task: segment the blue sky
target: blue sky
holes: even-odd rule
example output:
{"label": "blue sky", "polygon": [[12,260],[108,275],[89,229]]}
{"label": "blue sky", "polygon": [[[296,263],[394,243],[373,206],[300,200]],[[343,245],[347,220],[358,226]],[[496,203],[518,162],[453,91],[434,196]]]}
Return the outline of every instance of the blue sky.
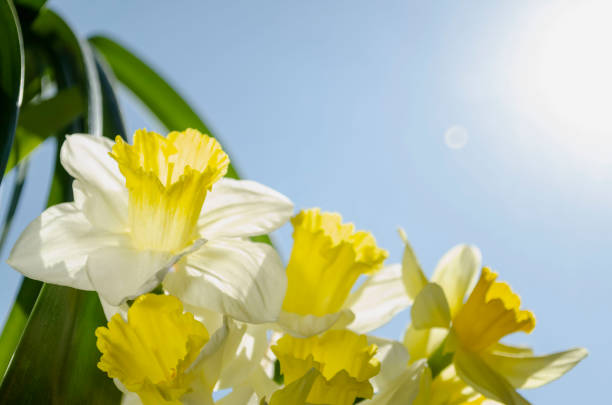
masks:
{"label": "blue sky", "polygon": [[[403,1],[217,2],[192,0],[179,2],[50,0],[50,4],[83,36],[103,32],[123,42],[158,69],[194,106],[220,138],[243,177],[259,181],[288,195],[300,209],[315,206],[340,212],[346,220],[373,232],[381,246],[390,251],[390,262],[400,261],[402,245],[395,229],[404,227],[425,269],[431,272],[440,256],[458,242],[474,243],[482,249],[484,264],[493,267],[522,297],[525,307],[533,310],[539,322],[533,334],[513,336],[512,341],[530,344],[542,353],[578,346],[588,347],[591,355],[563,380],[524,395],[534,403],[594,402],[605,395],[607,360],[612,358],[609,295],[612,278],[608,257],[612,239],[612,134],[606,114],[610,109],[612,58],[606,41],[612,34],[603,17],[612,11],[604,1],[583,1],[413,2]],[[45,184],[50,164],[39,158],[27,184],[25,205],[18,214],[12,240],[42,206],[41,186]],[[139,127],[160,128],[126,93],[123,99],[131,131]],[[20,278],[6,264],[0,270],[0,280],[8,292],[0,296],[0,317],[6,312]],[[467,143],[459,149],[448,148],[444,133],[453,126],[463,126],[468,135]],[[400,337],[410,316],[405,311],[378,332],[387,337]],[[290,228],[285,227],[274,235],[282,254],[287,257],[291,247]]]}

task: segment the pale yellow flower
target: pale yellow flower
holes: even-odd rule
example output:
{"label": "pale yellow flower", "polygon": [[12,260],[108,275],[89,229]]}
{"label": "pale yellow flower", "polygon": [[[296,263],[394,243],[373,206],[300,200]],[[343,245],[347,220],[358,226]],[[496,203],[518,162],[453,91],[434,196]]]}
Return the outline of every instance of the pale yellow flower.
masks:
{"label": "pale yellow flower", "polygon": [[293,236],[294,244],[287,267],[288,284],[279,322],[287,330],[299,336],[311,336],[322,332],[333,326],[345,326],[354,319],[354,313],[345,305],[354,284],[360,275],[366,274],[371,275],[381,268],[388,252],[377,247],[375,239],[370,233],[363,231],[355,231],[352,224],[343,224],[340,214],[321,212],[317,209],[309,209],[301,212],[290,220],[294,228]]}

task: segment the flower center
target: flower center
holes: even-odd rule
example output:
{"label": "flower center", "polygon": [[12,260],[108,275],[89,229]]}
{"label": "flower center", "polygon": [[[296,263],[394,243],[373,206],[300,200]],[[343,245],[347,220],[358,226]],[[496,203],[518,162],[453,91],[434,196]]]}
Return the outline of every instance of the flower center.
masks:
{"label": "flower center", "polygon": [[197,237],[196,230],[197,222],[207,193],[215,182],[226,174],[229,163],[229,159],[216,140],[193,129],[180,132],[172,132],[166,137],[144,130],[135,131],[133,145],[127,144],[118,136],[110,154],[117,161],[120,170],[126,180],[126,186],[129,192],[129,217],[132,240],[135,247],[141,249],[176,253],[185,248]]}
{"label": "flower center", "polygon": [[386,251],[377,247],[375,239],[370,233],[362,231],[355,232],[352,224],[342,224],[340,215],[331,213],[321,213],[317,208],[301,212],[291,220],[294,230],[293,237],[294,243],[287,269],[288,287],[283,306],[285,311],[302,315],[311,314],[319,316],[339,311],[351,290],[359,275],[373,272],[379,269],[387,255]]}
{"label": "flower center", "polygon": [[106,327],[100,327],[96,329],[97,345],[102,354],[98,367],[112,378],[118,378],[127,389],[138,394],[144,404],[176,403],[180,397],[189,391],[190,384],[194,376],[185,371],[194,361],[209,338],[206,328],[189,313],[183,313],[183,305],[175,296],[146,294],[139,297],[129,309],[127,323],[117,314],[113,316]]}
{"label": "flower center", "polygon": [[453,320],[453,332],[464,348],[473,352],[477,352],[485,349],[497,342],[503,337],[509,334],[520,331],[529,333],[535,328],[535,318],[532,312],[527,310],[520,310],[520,297],[512,291],[508,284],[501,282],[495,282],[498,275],[485,267],[482,271],[479,281],[463,306]]}

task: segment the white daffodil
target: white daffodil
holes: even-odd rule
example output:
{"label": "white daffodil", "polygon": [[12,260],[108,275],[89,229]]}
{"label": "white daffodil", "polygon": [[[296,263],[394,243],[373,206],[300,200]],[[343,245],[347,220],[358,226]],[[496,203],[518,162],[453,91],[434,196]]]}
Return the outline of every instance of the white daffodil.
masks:
{"label": "white daffodil", "polygon": [[151,290],[162,283],[164,288],[187,304],[212,310],[247,322],[267,322],[277,319],[286,287],[286,278],[279,256],[270,245],[248,241],[248,237],[268,233],[285,223],[292,213],[292,203],[283,195],[255,182],[223,179],[230,161],[215,139],[190,129],[183,132],[172,132],[166,137],[142,129],[135,133],[133,147],[118,137],[115,143],[107,139],[78,134],[68,136],[61,149],[61,164],[75,180],[73,186],[75,201],[52,206],[28,226],[15,245],[8,260],[9,264],[30,278],[81,289],[98,291],[108,316],[125,302]]}

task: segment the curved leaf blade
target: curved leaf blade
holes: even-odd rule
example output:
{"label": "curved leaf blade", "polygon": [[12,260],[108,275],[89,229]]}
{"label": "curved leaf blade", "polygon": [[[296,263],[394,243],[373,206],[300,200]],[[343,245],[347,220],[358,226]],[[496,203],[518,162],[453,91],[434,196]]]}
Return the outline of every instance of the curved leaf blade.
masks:
{"label": "curved leaf blade", "polygon": [[24,79],[24,52],[21,31],[16,12],[10,0],[0,0],[0,118],[0,182],[4,173],[14,138],[23,93]]}
{"label": "curved leaf blade", "polygon": [[[124,47],[111,39],[101,36],[94,36],[88,40],[104,58],[112,69],[117,79],[138,97],[161,122],[168,130],[181,130],[191,127],[213,136],[209,128],[184,99],[157,73]],[[230,165],[227,176],[233,178],[239,178],[236,170]]]}
{"label": "curved leaf blade", "polygon": [[[94,292],[82,291],[66,287],[45,284],[39,294],[0,388],[0,403],[37,404],[41,403],[56,404],[78,403],[101,404],[119,404],[121,395],[110,379],[96,367],[99,354],[95,345],[95,328],[106,323],[99,299]],[[86,44],[82,45],[65,22],[53,12],[43,8],[31,27],[32,36],[39,46],[43,46],[50,51],[58,87],[64,89],[76,86],[86,107],[80,116],[69,127],[58,132],[58,143],[66,132],[88,132],[98,136],[102,135],[102,98],[95,64]],[[49,200],[50,204],[72,199],[72,180],[58,162]],[[23,310],[31,301],[18,303]],[[24,287],[30,282],[24,282]]]}

